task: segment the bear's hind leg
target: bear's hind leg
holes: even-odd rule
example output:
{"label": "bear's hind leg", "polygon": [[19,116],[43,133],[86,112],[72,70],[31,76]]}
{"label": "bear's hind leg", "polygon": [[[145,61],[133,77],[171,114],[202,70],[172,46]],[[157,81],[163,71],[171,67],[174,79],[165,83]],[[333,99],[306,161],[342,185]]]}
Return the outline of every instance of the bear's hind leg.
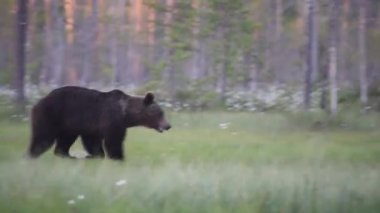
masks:
{"label": "bear's hind leg", "polygon": [[32,158],[36,158],[38,157],[45,152],[53,145],[54,141],[54,136],[52,135],[46,134],[44,135],[36,134],[32,136],[32,138],[28,151],[28,157]]}
{"label": "bear's hind leg", "polygon": [[79,135],[69,135],[61,134],[57,139],[57,143],[54,152],[54,154],[58,156],[63,157],[73,158],[74,157],[70,156],[69,151],[70,148],[73,144],[78,136]]}
{"label": "bear's hind leg", "polygon": [[81,135],[83,147],[87,151],[90,156],[87,157],[90,158],[104,158],[105,155],[104,150],[102,144],[103,140],[101,136],[99,135],[91,135],[85,134],[87,135]]}

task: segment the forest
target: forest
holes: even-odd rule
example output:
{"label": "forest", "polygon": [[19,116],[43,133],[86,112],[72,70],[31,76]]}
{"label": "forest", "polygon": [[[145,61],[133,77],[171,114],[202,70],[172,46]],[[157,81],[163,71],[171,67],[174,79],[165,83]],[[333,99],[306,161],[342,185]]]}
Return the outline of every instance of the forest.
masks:
{"label": "forest", "polygon": [[0,60],[0,87],[15,92],[19,103],[31,98],[31,90],[41,92],[64,85],[77,85],[98,88],[122,88],[133,93],[142,93],[146,91],[156,91],[170,106],[180,109],[206,109],[219,108],[250,111],[315,109],[321,108],[335,115],[341,104],[361,106],[362,110],[379,108],[380,63],[378,59],[380,50],[380,2],[373,0],[277,0],[270,1],[256,0],[108,0],[29,0],[20,1],[4,0],[1,7]]}
{"label": "forest", "polygon": [[[0,212],[63,212],[96,212],[232,213],[338,213],[380,213],[380,0],[0,0]],[[117,89],[127,94],[151,98],[136,103],[144,109],[155,109],[156,113],[136,109],[136,114],[159,114],[161,126],[163,114],[172,127],[163,133],[142,127],[124,128],[120,123],[147,120],[136,118],[135,113],[115,113],[133,108],[128,101],[114,103],[95,95],[83,100],[74,92],[70,95],[56,96],[62,103],[32,109],[40,99],[56,88],[67,85],[81,86],[106,92]],[[33,140],[37,141],[46,152],[36,160],[27,157]],[[59,125],[74,129],[84,122],[91,130],[72,132],[58,129]],[[112,160],[111,148],[126,155],[124,161]],[[65,157],[57,152],[60,141],[74,142],[73,146],[64,144]],[[97,158],[90,152],[95,149],[103,150],[103,154]],[[118,138],[117,149],[105,138]],[[33,137],[35,129],[32,125],[42,130],[41,137]],[[99,102],[101,106],[111,106],[99,111],[94,110]],[[97,130],[114,123],[105,131]],[[72,108],[86,102],[83,108]]]}

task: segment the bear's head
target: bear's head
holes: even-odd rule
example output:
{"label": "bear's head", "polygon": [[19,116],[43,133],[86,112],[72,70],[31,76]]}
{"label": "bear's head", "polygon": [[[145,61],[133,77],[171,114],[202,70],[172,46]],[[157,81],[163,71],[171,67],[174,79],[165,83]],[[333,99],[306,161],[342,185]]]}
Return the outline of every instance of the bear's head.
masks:
{"label": "bear's head", "polygon": [[130,97],[128,101],[127,106],[125,106],[126,114],[126,118],[128,123],[132,124],[128,126],[144,126],[148,128],[154,129],[161,133],[170,129],[171,126],[165,117],[165,114],[161,107],[156,103],[153,93],[148,93],[143,97]]}

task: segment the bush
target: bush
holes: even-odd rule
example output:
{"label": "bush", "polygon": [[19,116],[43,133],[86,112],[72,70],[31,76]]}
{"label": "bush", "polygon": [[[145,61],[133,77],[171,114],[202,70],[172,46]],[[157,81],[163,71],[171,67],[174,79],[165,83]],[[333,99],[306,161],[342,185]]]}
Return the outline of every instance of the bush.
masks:
{"label": "bush", "polygon": [[[273,111],[286,112],[298,112],[303,110],[304,87],[275,84],[261,84],[253,91],[249,91],[241,89],[229,89],[225,96],[224,102],[221,100],[219,91],[215,90],[213,85],[210,86],[210,79],[203,79],[190,81],[185,84],[179,89],[173,93],[166,91],[161,81],[151,81],[139,87],[135,87],[132,84],[127,87],[117,87],[129,94],[145,95],[148,92],[153,92],[157,95],[158,100],[164,107],[175,111],[188,110],[217,110],[255,112]],[[355,110],[359,111],[360,107],[359,98],[359,92],[356,90],[348,89],[339,91],[339,106],[340,110],[345,109]],[[28,107],[36,102],[57,86],[42,86],[26,85],[26,93],[28,101]],[[379,88],[371,88],[369,91],[369,104],[368,109],[380,111],[380,92]],[[320,89],[313,91],[311,95],[311,111],[318,111],[321,93]],[[11,105],[14,95],[14,91],[8,88],[0,88],[0,96],[3,100],[7,98],[7,103]],[[102,85],[93,84],[88,87],[93,88],[103,91],[110,91],[116,87],[106,87]]]}
{"label": "bush", "polygon": [[255,90],[255,92],[237,91],[232,91],[228,92],[226,101],[225,106],[228,110],[233,111],[259,111],[259,112],[271,110],[282,111],[293,111],[299,109],[302,102],[302,90],[298,90],[297,88],[294,88],[282,86],[267,86],[260,89]]}

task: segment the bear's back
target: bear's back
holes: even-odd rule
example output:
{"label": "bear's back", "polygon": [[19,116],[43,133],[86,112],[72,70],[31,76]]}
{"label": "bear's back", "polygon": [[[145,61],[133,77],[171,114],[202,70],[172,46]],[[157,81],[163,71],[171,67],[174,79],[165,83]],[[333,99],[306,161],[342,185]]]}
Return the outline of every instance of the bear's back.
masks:
{"label": "bear's back", "polygon": [[102,103],[102,94],[104,93],[98,91],[84,88],[71,86],[67,86],[53,90],[50,94],[47,95],[43,101],[47,102],[48,106],[56,108],[56,109],[69,110],[71,113],[88,109],[93,108]]}
{"label": "bear's back", "polygon": [[99,91],[73,86],[68,86],[53,90],[34,107],[38,114],[48,118],[51,124],[66,128],[72,128],[77,129],[86,128],[87,125],[97,125],[100,116],[103,112],[103,106],[105,103],[105,93]]}

